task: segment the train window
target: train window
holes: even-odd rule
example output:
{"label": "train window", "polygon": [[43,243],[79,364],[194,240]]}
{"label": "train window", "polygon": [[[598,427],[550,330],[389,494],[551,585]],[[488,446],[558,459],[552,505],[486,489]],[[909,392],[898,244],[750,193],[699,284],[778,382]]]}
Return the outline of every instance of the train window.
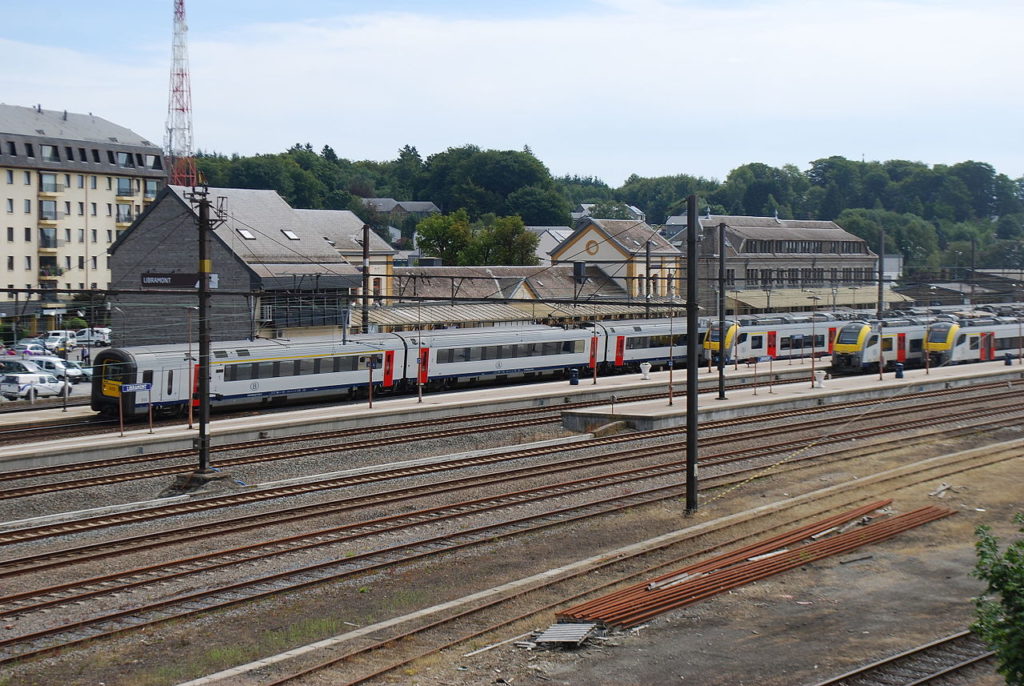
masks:
{"label": "train window", "polygon": [[483,349],[483,354],[482,359],[487,360],[492,360],[501,359],[501,346],[485,346]]}
{"label": "train window", "polygon": [[480,361],[483,357],[483,349],[480,347],[473,347],[471,348],[467,348],[468,353],[468,357],[466,361],[471,362]]}
{"label": "train window", "polygon": [[275,377],[275,362],[266,361],[268,362],[253,363],[256,368],[254,371],[253,378],[266,379]]}
{"label": "train window", "polygon": [[784,336],[779,339],[779,348],[782,350],[790,350],[792,341],[790,336]]}
{"label": "train window", "polygon": [[239,357],[249,357],[251,352],[247,349],[237,349],[235,354]]}
{"label": "train window", "polygon": [[517,345],[513,344],[501,346],[501,355],[502,359],[513,359],[517,357]]}
{"label": "train window", "polygon": [[166,395],[172,395],[173,391],[173,378],[174,374],[173,370],[168,370],[167,375],[167,386]]}
{"label": "train window", "polygon": [[882,340],[882,351],[888,352],[893,350],[893,339],[890,337],[884,337]]}
{"label": "train window", "polygon": [[737,343],[740,344],[745,343],[748,337],[748,333],[742,332],[744,333],[740,333],[737,339]]}
{"label": "train window", "polygon": [[582,340],[578,340],[573,342],[573,353],[581,353],[585,352],[586,348],[586,342]]}
{"label": "train window", "polygon": [[226,366],[225,377],[225,381],[236,381],[251,380],[253,371],[252,368],[253,364],[234,364]]}
{"label": "train window", "polygon": [[517,357],[528,357],[536,354],[535,351],[536,345],[532,343],[522,343],[518,345]]}
{"label": "train window", "polygon": [[921,352],[923,348],[922,344],[922,340],[918,339],[911,339],[909,343],[909,351],[913,353]]}
{"label": "train window", "polygon": [[152,384],[154,375],[152,370],[144,370],[142,377],[142,382]]}
{"label": "train window", "polygon": [[296,375],[310,375],[315,373],[315,360],[306,358],[304,359],[296,360],[295,371]]}
{"label": "train window", "polygon": [[559,343],[554,341],[552,341],[543,343],[543,355],[555,355],[559,353]]}
{"label": "train window", "polygon": [[876,335],[872,335],[868,340],[866,347],[870,347],[875,345],[878,341],[878,336]]}
{"label": "train window", "polygon": [[856,344],[860,335],[861,327],[859,326],[854,326],[850,327],[845,327],[841,329],[836,340],[836,343],[841,344]]}
{"label": "train window", "polygon": [[222,350],[214,350],[213,353],[214,357],[219,359],[223,359],[228,357],[228,353],[226,351]]}
{"label": "train window", "polygon": [[979,350],[979,337],[975,336],[970,336],[970,341],[969,350]]}
{"label": "train window", "polygon": [[752,350],[761,349],[764,345],[764,335],[752,335],[750,338],[750,346]]}
{"label": "train window", "polygon": [[961,345],[965,342],[966,338],[966,334],[961,334],[957,339],[956,345]]}

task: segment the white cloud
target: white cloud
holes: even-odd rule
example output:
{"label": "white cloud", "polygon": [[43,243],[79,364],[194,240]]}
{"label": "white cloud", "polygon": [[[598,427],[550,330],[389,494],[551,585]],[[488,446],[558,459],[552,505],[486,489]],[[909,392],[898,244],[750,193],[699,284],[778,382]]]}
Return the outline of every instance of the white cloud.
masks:
{"label": "white cloud", "polygon": [[[421,13],[367,13],[354,18],[243,26],[200,41],[193,32],[190,48],[196,145],[204,149],[246,154],[281,151],[293,143],[329,144],[341,155],[354,159],[391,159],[406,142],[428,154],[461,144],[518,148],[527,143],[556,173],[595,174],[616,185],[632,172],[644,175],[683,173],[721,177],[741,162],[798,163],[833,154],[880,159],[909,157],[931,163],[981,159],[1014,176],[1024,173],[1018,134],[1022,100],[1016,73],[1024,55],[1018,36],[1024,6],[1004,0],[981,0],[975,3],[862,0],[823,2],[718,2],[603,0],[586,13],[518,19],[458,19]],[[75,110],[89,109],[151,137],[164,129],[168,55],[146,54],[137,68],[70,51],[20,46],[22,74],[3,77],[5,100],[26,104],[55,99],[33,94],[32,82],[43,84]],[[0,56],[15,54],[0,42]],[[1015,151],[1001,142],[1016,141]]]}

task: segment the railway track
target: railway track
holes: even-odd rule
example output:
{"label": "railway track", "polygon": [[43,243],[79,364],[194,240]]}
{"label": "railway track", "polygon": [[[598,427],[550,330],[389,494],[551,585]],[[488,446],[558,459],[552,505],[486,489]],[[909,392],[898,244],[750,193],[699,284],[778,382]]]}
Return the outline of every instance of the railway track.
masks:
{"label": "railway track", "polygon": [[925,644],[861,667],[834,678],[814,684],[818,686],[918,686],[942,683],[949,678],[963,673],[979,664],[990,660],[995,655],[984,642],[970,631],[963,631]]}
{"label": "railway track", "polygon": [[[264,577],[210,588],[208,581],[203,592],[179,594],[173,598],[0,641],[0,663],[49,652],[84,641],[242,603],[361,574],[498,539],[681,495],[686,489],[678,477],[669,486],[631,487],[627,495],[614,495],[563,508],[547,509],[540,513],[476,527],[461,525],[459,534],[435,536],[312,565],[302,566]],[[469,518],[483,510],[521,508],[525,503],[564,496],[568,489],[590,491],[621,483],[686,472],[684,460],[669,464],[565,482],[493,498],[482,499],[340,527],[335,530],[313,532],[302,539],[302,547],[317,547],[384,533],[373,527],[386,522],[388,532],[438,522],[442,518]],[[167,583],[174,578],[197,573],[196,565],[205,561],[193,558],[172,562],[163,576],[146,576],[150,570],[136,569],[118,575],[130,580],[118,583],[112,578],[95,578],[81,582],[78,593],[67,594],[73,586],[54,587],[1,599],[4,614],[36,612],[113,593],[130,593],[135,588]],[[237,566],[254,547],[223,551],[213,566],[225,568]],[[747,481],[751,471],[764,469],[757,465],[733,470],[704,486]],[[273,549],[268,555],[281,555],[282,540],[261,544]],[[719,462],[734,462],[741,457],[728,452]],[[766,452],[775,453],[780,445],[763,447]],[[339,534],[343,537],[327,541],[330,536]]]}
{"label": "railway track", "polygon": [[[63,522],[0,532],[0,546],[30,541],[187,514],[267,501],[279,498],[433,473],[443,473],[458,469],[544,456],[570,451],[683,435],[686,427],[678,427],[616,435],[565,444],[404,466],[372,472],[217,496],[193,501],[144,508],[127,512],[106,514]],[[770,429],[756,428],[745,433],[732,431],[727,435],[704,440],[705,447],[747,439],[758,439],[777,434],[792,434],[797,431],[815,432],[821,429],[829,430],[828,435],[790,440],[771,446],[770,450],[777,454],[790,450],[801,450],[808,446],[841,443],[856,439],[878,437],[883,430],[875,425],[838,432],[831,430],[836,420],[826,419],[784,425]],[[1014,422],[1013,413],[1024,413],[1024,407],[1014,398],[1001,409],[990,407],[959,411],[945,417],[946,422],[980,419],[977,426],[996,426]],[[926,417],[886,423],[885,432],[905,431],[917,428],[934,428],[938,419],[932,412]],[[707,429],[733,427],[741,420],[727,420],[719,423],[709,423]],[[639,454],[651,454],[652,448],[641,448]],[[680,451],[678,444],[672,444],[667,450]],[[1010,412],[1010,417],[992,416]],[[6,563],[0,563],[1,572]],[[779,413],[787,417],[792,413]]]}
{"label": "railway track", "polygon": [[[193,458],[189,461],[164,467],[105,474],[99,476],[0,489],[1,500],[187,473],[195,470],[193,450],[180,450],[45,467],[0,473],[0,482],[35,479],[80,471],[109,469],[121,466],[176,459]],[[459,436],[482,431],[499,431],[553,423],[560,420],[561,407],[556,410],[549,408],[527,408],[516,413],[540,415],[531,419],[508,421],[482,428],[478,426],[412,433],[413,429],[436,426],[436,420],[407,421],[389,428],[390,436],[356,441],[346,440],[341,442],[280,452],[219,459],[215,462],[219,469],[309,456],[330,452],[343,452]],[[313,433],[296,436],[270,438],[211,447],[212,452],[241,451],[307,441],[320,441],[346,439],[380,430],[372,428],[357,428]],[[775,421],[802,413],[829,412],[877,405],[877,401],[865,400],[793,411],[771,413],[761,416],[761,421]],[[954,388],[909,395],[899,401],[920,403],[913,411],[928,410],[942,403],[920,405],[921,399],[947,396],[956,392]],[[451,423],[458,424],[490,419],[507,419],[509,412],[495,412],[452,418]],[[986,395],[986,402],[1019,397],[1012,390]],[[711,429],[732,425],[736,420],[730,423],[708,422],[703,428]],[[664,396],[656,394],[628,399],[643,400]],[[887,408],[864,414],[870,416],[892,411]],[[578,403],[575,407],[592,406],[605,402]],[[1005,389],[1005,384],[993,384],[994,388]]]}

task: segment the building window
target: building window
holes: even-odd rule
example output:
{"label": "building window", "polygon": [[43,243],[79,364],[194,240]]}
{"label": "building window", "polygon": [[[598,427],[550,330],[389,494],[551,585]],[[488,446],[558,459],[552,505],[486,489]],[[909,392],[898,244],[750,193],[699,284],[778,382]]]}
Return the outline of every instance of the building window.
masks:
{"label": "building window", "polygon": [[6,170],[6,178],[7,184],[13,184],[13,176],[14,178],[13,170]]}
{"label": "building window", "polygon": [[41,156],[42,160],[50,162],[59,162],[60,160],[58,150],[56,146],[43,144],[40,147]]}
{"label": "building window", "polygon": [[281,229],[282,234],[287,238],[294,241],[300,240],[299,236],[292,231],[287,229]]}
{"label": "building window", "polygon": [[94,202],[89,204],[91,205],[90,209],[90,212],[91,216],[97,216],[97,203]]}
{"label": "building window", "polygon": [[33,233],[31,227],[24,227],[24,240],[27,242],[32,242],[33,238]]}
{"label": "building window", "polygon": [[133,195],[132,183],[132,179],[117,177],[117,186],[116,195],[121,196],[129,196]]}
{"label": "building window", "polygon": [[83,162],[87,162],[88,160],[87,154],[85,148],[78,148],[79,156],[79,161]]}
{"label": "building window", "polygon": [[162,160],[161,156],[157,155],[145,155],[145,164],[146,168],[157,170],[162,170]]}
{"label": "building window", "polygon": [[52,173],[40,173],[40,191],[46,193],[55,193],[63,189],[57,184],[57,175]]}
{"label": "building window", "polygon": [[84,179],[85,179],[84,175],[80,174],[78,175],[77,176],[77,187],[80,188],[84,188]]}
{"label": "building window", "polygon": [[65,269],[69,271],[72,267],[72,261],[71,256],[65,256],[64,259],[65,265]]}
{"label": "building window", "polygon": [[84,216],[84,202],[78,202],[77,205],[77,212],[78,216]]}
{"label": "building window", "polygon": [[[113,206],[111,203],[107,203],[106,206],[106,213],[108,217],[113,216]],[[120,204],[119,207],[120,209]]]}
{"label": "building window", "polygon": [[106,233],[107,238],[106,239],[108,243],[114,242],[113,241],[113,231],[111,230],[107,230]]}
{"label": "building window", "polygon": [[25,199],[24,202],[24,213],[29,214],[32,212],[32,204],[30,199]]}
{"label": "building window", "polygon": [[145,182],[145,198],[155,198],[158,188],[158,184],[157,180],[153,179],[147,179]]}
{"label": "building window", "polygon": [[107,151],[107,155],[108,161],[111,164],[116,164],[115,156],[113,151]]}
{"label": "building window", "polygon": [[[7,259],[7,270],[10,271],[14,269],[14,256],[8,256]],[[11,287],[10,285],[9,288]]]}
{"label": "building window", "polygon": [[70,243],[72,239],[71,230],[70,228],[66,228],[64,229],[65,235],[65,241],[66,243]]}
{"label": "building window", "polygon": [[78,256],[77,261],[79,270],[80,269],[84,269],[85,264],[85,260],[84,256]]}
{"label": "building window", "polygon": [[83,229],[78,229],[78,234],[77,238],[79,243],[84,243],[85,241],[85,230]]}
{"label": "building window", "polygon": [[27,270],[31,270],[32,268],[32,257],[30,256],[25,256],[25,269]]}
{"label": "building window", "polygon": [[95,256],[91,256],[91,268],[93,269],[97,269],[97,259],[99,259]]}
{"label": "building window", "polygon": [[97,243],[98,241],[98,232],[95,228],[90,231],[91,235],[91,242],[93,243]]}
{"label": "building window", "polygon": [[30,158],[35,158],[33,144],[29,143],[25,143],[26,156]]}
{"label": "building window", "polygon": [[43,200],[39,202],[39,219],[44,220],[55,221],[60,218],[57,208],[57,202],[52,200]]}
{"label": "building window", "polygon": [[64,212],[65,216],[69,216],[71,213],[71,202],[69,201],[65,201],[64,204]]}
{"label": "building window", "polygon": [[7,213],[12,214],[14,213],[14,200],[11,198],[6,198],[6,209]]}
{"label": "building window", "polygon": [[95,175],[91,175],[93,176],[90,176],[90,189],[96,189],[97,187],[97,178]]}
{"label": "building window", "polygon": [[249,230],[245,229],[236,229],[239,235],[246,240],[256,240],[256,237]]}
{"label": "building window", "polygon": [[71,186],[71,175],[69,174],[65,174],[64,177],[64,187],[66,188],[70,188]]}
{"label": "building window", "polygon": [[[117,204],[117,211],[116,222],[120,223],[131,222],[132,220],[132,204]],[[111,210],[111,206],[108,203],[108,216]]]}
{"label": "building window", "polygon": [[119,152],[117,154],[117,166],[124,168],[135,168],[135,162],[131,153]]}
{"label": "building window", "polygon": [[65,156],[66,160],[70,161],[74,161],[73,148],[69,146],[65,146]]}
{"label": "building window", "polygon": [[92,149],[92,154],[93,162],[96,163],[100,163],[100,157],[98,149]]}
{"label": "building window", "polygon": [[7,238],[8,242],[13,242],[14,240],[14,231],[13,227],[7,227]]}
{"label": "building window", "polygon": [[10,155],[16,155],[16,146],[14,142],[7,142],[7,153]]}
{"label": "building window", "polygon": [[23,181],[24,185],[31,185],[32,181],[32,177],[31,172],[27,171],[23,171]]}

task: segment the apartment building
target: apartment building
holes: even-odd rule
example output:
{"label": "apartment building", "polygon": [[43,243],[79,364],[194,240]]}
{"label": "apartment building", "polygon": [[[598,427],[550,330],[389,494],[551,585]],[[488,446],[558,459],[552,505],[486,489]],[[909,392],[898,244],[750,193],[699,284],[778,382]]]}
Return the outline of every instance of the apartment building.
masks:
{"label": "apartment building", "polygon": [[[2,260],[0,267],[0,301],[14,301],[15,295],[7,289],[43,289],[42,300],[52,302],[72,297],[59,289],[80,291],[108,288],[111,278],[107,249],[154,198],[167,181],[161,147],[128,129],[93,115],[0,104],[0,196],[3,206],[0,240]],[[17,299],[27,301],[24,292]]]}

